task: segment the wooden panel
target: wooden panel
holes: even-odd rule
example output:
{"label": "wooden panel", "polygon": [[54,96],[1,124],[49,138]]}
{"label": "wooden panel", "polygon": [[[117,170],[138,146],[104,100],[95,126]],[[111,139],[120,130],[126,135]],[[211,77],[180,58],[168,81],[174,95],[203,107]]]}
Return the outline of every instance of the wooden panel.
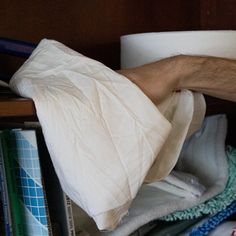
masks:
{"label": "wooden panel", "polygon": [[228,123],[228,129],[226,143],[236,147],[236,137],[235,139],[236,124],[235,119],[236,121],[236,103],[223,100],[214,98],[209,96],[205,96],[206,101],[207,105],[207,109],[206,114],[207,116],[217,114],[225,114],[227,115]]}
{"label": "wooden panel", "polygon": [[232,29],[236,29],[236,1],[234,0],[223,0],[225,1],[219,0],[201,0],[200,8],[201,10],[201,14],[200,12],[201,18],[201,29],[208,30],[208,29],[212,30],[217,29],[227,30]]}
{"label": "wooden panel", "polygon": [[34,105],[32,101],[32,100],[20,98],[17,98],[13,99],[1,99],[0,102],[0,117],[12,117],[29,116],[35,116],[36,114]]}
{"label": "wooden panel", "polygon": [[[115,69],[119,69],[119,39],[121,35],[144,32],[155,31],[191,30],[199,28],[199,0],[174,0],[170,1],[162,0],[151,0],[147,1],[141,0],[95,0],[45,1],[38,0],[30,1],[18,1],[2,0],[0,11],[0,28],[1,36],[25,40],[37,43],[43,38],[52,38],[57,40],[88,56],[98,60]],[[16,68],[10,65],[5,66],[13,72]]]}

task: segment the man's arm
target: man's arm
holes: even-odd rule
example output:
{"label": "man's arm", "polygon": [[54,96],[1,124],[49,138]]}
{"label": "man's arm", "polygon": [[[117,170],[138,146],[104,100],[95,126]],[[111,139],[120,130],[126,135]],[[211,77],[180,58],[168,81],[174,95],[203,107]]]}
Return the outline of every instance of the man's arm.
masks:
{"label": "man's arm", "polygon": [[188,89],[201,92],[208,95],[236,102],[236,60],[232,60],[221,58],[211,57],[189,56],[182,55],[178,56],[175,56],[142,66],[130,69],[117,71],[129,79],[142,89],[142,90],[153,102],[157,104],[163,100],[170,92],[182,89]]}

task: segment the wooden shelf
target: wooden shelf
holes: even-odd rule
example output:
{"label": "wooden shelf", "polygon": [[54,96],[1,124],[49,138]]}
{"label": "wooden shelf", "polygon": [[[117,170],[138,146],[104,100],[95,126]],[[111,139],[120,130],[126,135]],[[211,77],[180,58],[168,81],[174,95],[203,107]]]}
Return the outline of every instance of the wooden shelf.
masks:
{"label": "wooden shelf", "polygon": [[1,98],[0,101],[0,117],[19,117],[36,116],[36,112],[35,107],[33,101],[29,99],[19,98],[13,98],[7,99]]}

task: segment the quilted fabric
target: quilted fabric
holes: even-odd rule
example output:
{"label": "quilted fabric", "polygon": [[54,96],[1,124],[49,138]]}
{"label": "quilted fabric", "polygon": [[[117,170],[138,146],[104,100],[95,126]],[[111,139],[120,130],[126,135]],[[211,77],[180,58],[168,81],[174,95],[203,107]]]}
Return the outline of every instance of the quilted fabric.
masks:
{"label": "quilted fabric", "polygon": [[[178,153],[191,125],[196,128],[201,122],[202,117],[198,117],[197,122],[193,119],[196,101],[195,95],[188,91],[184,91],[180,93],[171,95],[158,109],[145,95],[140,89],[125,77],[108,68],[101,63],[86,57],[70,49],[61,43],[51,40],[43,39],[26,62],[15,74],[10,82],[11,88],[20,95],[33,99],[37,112],[38,118],[42,126],[45,139],[57,174],[63,189],[75,203],[82,207],[95,221],[100,230],[115,228],[123,216],[127,214],[130,204],[136,195],[153,163],[157,168],[160,162],[161,168],[152,170],[147,181],[164,177],[171,171],[178,158]],[[177,131],[182,140],[175,142],[175,135]],[[173,152],[162,150],[169,149],[173,148]],[[184,101],[185,105],[181,107],[180,103]],[[203,117],[204,112],[200,112]],[[163,156],[158,154],[163,152]]]}

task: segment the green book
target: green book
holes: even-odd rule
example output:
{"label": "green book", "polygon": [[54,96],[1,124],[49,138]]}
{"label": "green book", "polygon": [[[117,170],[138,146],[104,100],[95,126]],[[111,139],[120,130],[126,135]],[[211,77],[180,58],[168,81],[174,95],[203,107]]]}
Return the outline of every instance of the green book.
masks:
{"label": "green book", "polygon": [[24,236],[24,223],[22,217],[22,206],[19,200],[17,189],[15,171],[15,159],[11,149],[12,143],[15,140],[11,139],[10,131],[6,130],[1,133],[0,132],[2,142],[3,152],[4,162],[6,173],[6,177],[8,188],[8,193],[10,202],[11,212],[12,221],[13,233],[14,236]]}

